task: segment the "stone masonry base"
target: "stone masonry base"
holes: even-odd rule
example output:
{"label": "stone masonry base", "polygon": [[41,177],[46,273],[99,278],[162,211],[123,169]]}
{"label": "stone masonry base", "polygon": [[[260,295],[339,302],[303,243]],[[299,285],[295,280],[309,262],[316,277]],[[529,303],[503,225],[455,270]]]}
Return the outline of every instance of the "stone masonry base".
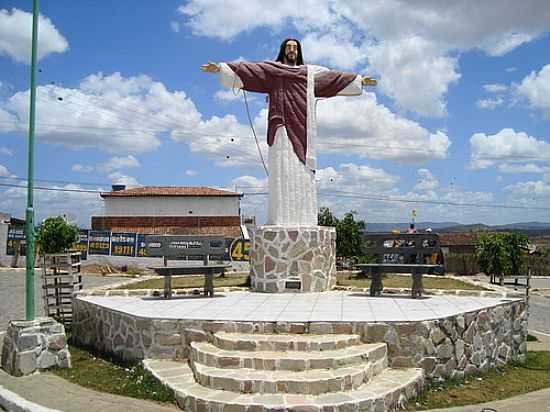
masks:
{"label": "stone masonry base", "polygon": [[294,227],[278,226],[260,226],[254,233],[252,242],[251,261],[251,275],[254,290],[258,292],[317,292],[329,290],[336,284],[336,268],[335,263],[336,241],[336,228],[320,226],[298,226]]}
{"label": "stone masonry base", "polygon": [[54,366],[63,367],[70,367],[70,357],[63,325],[50,318],[38,318],[32,321],[10,321],[4,340],[2,352],[2,368],[8,373],[14,376],[22,376],[30,374],[39,369],[46,369]]}

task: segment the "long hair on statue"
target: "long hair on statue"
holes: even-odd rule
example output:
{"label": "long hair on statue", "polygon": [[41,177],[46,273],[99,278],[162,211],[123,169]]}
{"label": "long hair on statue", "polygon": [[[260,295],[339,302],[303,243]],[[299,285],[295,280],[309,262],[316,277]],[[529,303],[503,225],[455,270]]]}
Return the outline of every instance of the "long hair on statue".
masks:
{"label": "long hair on statue", "polygon": [[286,43],[289,41],[295,41],[297,44],[297,54],[296,65],[302,65],[304,64],[302,55],[302,51],[301,44],[297,39],[291,38],[286,38],[281,44],[278,56],[277,55],[276,61],[282,63],[284,62],[285,52]]}

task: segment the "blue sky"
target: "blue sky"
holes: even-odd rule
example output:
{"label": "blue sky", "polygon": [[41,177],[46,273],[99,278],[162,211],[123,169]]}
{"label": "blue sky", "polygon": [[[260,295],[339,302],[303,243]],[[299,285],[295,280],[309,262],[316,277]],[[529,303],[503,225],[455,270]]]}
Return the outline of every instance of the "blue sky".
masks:
{"label": "blue sky", "polygon": [[[374,76],[380,83],[359,97],[339,97],[319,102],[318,178],[320,203],[340,215],[352,209],[368,222],[407,221],[415,208],[418,220],[497,224],[525,221],[550,221],[550,10],[550,3],[543,0],[502,0],[442,2],[436,0],[410,1],[303,0],[300,7],[290,0],[223,1],[199,0],[154,2],[143,0],[108,2],[45,0],[41,1],[35,178],[37,186],[73,190],[108,190],[111,184],[205,186],[229,188],[244,192],[243,213],[257,216],[260,223],[266,218],[265,176],[240,94],[220,87],[216,76],[200,72],[199,66],[207,61],[254,60],[273,59],[283,38],[296,37],[302,41],[305,62]],[[29,69],[32,1],[0,1],[0,211],[24,217],[26,189],[6,186],[26,184]],[[98,193],[36,190],[36,219],[64,213],[75,217],[81,226],[89,225],[91,215],[102,214]],[[264,154],[265,150],[265,97],[248,93],[251,114]]]}

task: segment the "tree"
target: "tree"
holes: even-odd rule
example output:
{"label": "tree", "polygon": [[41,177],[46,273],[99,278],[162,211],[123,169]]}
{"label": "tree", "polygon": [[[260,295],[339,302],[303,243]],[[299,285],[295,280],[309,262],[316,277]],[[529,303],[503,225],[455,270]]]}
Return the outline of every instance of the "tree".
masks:
{"label": "tree", "polygon": [[523,255],[528,243],[528,239],[526,235],[517,233],[482,233],[476,245],[476,254],[480,266],[480,270],[490,277],[492,283],[495,277],[501,277],[501,283],[504,275],[516,275],[520,273],[521,269]]}
{"label": "tree", "polygon": [[354,211],[347,212],[341,220],[333,215],[328,208],[324,207],[320,209],[318,217],[319,225],[326,226],[332,226],[336,227],[337,236],[336,245],[336,255],[343,257],[354,257],[362,254],[361,246],[362,242],[361,235],[366,227],[366,223],[362,220],[355,220],[355,215],[358,213]]}
{"label": "tree", "polygon": [[79,235],[78,228],[75,226],[67,223],[63,217],[59,216],[45,219],[38,229],[36,241],[40,249],[42,254],[61,253],[66,251],[78,241]]}
{"label": "tree", "polygon": [[528,246],[528,238],[525,234],[517,233],[506,233],[503,240],[504,245],[504,249],[506,257],[505,274],[511,276],[520,274],[522,265],[522,258]]}

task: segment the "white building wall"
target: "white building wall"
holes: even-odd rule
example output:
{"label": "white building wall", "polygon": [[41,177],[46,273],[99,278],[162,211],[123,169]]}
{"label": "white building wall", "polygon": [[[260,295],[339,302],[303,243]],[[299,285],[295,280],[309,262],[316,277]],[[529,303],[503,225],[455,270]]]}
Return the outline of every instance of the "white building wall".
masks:
{"label": "white building wall", "polygon": [[239,216],[240,199],[237,197],[133,197],[129,198],[123,197],[118,198],[113,197],[104,199],[104,215],[107,216]]}

